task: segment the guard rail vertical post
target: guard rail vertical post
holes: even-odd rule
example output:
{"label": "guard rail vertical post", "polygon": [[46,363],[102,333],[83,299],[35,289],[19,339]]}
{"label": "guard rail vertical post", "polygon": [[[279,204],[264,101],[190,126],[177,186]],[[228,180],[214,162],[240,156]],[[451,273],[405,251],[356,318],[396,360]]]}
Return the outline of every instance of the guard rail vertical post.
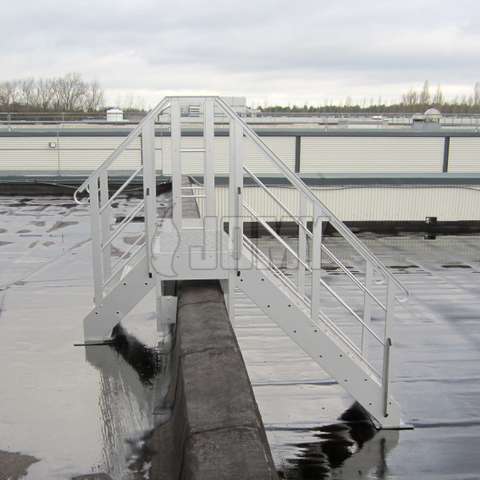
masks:
{"label": "guard rail vertical post", "polygon": [[[305,280],[306,270],[304,265],[300,262],[306,263],[307,249],[307,235],[305,230],[299,225],[298,230],[298,255],[301,262],[298,261],[297,276],[297,286],[299,291],[301,295],[305,296]],[[306,199],[302,192],[298,190],[299,198],[299,222],[306,227],[307,226],[306,217],[307,214],[306,209]]]}
{"label": "guard rail vertical post", "polygon": [[[107,203],[109,199],[108,174],[108,170],[104,170],[100,175],[100,207],[104,209],[100,214],[101,228],[102,238],[105,240],[109,238],[110,234],[111,210],[111,206],[103,208]],[[103,266],[103,274],[106,279],[111,275],[111,243],[102,248]]]}
{"label": "guard rail vertical post", "polygon": [[312,274],[311,299],[311,318],[315,321],[317,321],[320,310],[320,286],[321,264],[322,229],[323,223],[322,213],[318,205],[314,203],[313,210],[312,227],[313,231],[312,242],[311,262]]}
{"label": "guard rail vertical post", "polygon": [[391,364],[390,350],[392,345],[392,338],[391,333],[395,295],[395,286],[392,279],[388,278],[387,290],[386,307],[385,319],[384,340],[383,370],[382,375],[383,401],[384,418],[388,416],[389,389]]}
{"label": "guard rail vertical post", "polygon": [[204,105],[204,131],[205,153],[204,157],[205,161],[204,168],[205,204],[205,217],[210,218],[215,217],[216,213],[215,186],[215,173],[214,140],[214,129],[215,125],[214,110],[214,102],[213,98],[206,98]]}
{"label": "guard rail vertical post", "polygon": [[172,214],[174,226],[180,231],[182,227],[182,189],[181,191],[182,183],[181,148],[181,118],[180,103],[178,99],[171,99],[170,105],[171,117],[171,158],[172,180],[172,198],[173,212]]}
{"label": "guard rail vertical post", "polygon": [[92,248],[94,282],[94,303],[97,305],[101,303],[103,299],[103,286],[104,282],[103,269],[102,240],[101,218],[99,211],[99,179],[95,174],[89,182],[90,208],[91,226]]}
{"label": "guard rail vertical post", "polygon": [[156,220],[156,182],[155,159],[155,119],[153,118],[143,126],[141,134],[141,155],[143,166],[143,189],[145,217],[145,240],[147,259],[147,263],[150,274],[152,253],[151,250],[152,242],[155,230]]}
{"label": "guard rail vertical post", "polygon": [[[365,271],[365,286],[367,290],[364,293],[364,297],[363,318],[364,324],[370,327],[371,319],[372,302],[368,292],[370,292],[372,287],[373,273],[373,266],[370,261],[366,260]],[[365,326],[362,326],[361,345],[361,350],[362,356],[366,358],[368,353],[368,333],[365,328]]]}
{"label": "guard rail vertical post", "polygon": [[243,132],[243,128],[240,122],[233,118],[230,123],[230,168],[229,191],[229,234],[233,248],[234,270],[238,273],[239,261],[242,253],[243,233],[242,209],[243,203],[242,197],[243,195],[243,149],[244,145]]}

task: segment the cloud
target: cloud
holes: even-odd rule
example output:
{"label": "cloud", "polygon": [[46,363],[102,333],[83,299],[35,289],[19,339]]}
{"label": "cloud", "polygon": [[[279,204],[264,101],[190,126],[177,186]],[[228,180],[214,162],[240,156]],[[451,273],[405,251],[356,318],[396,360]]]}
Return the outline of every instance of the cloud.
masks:
{"label": "cloud", "polygon": [[467,93],[480,75],[474,64],[480,41],[480,3],[468,0],[440,4],[432,0],[405,0],[401,2],[388,0],[327,2],[323,0],[245,0],[239,3],[228,0],[178,0],[174,2],[162,0],[78,0],[74,3],[56,0],[19,0],[2,5],[2,34],[0,42],[0,78],[56,75],[70,71],[79,71],[86,77],[99,80],[112,95],[141,94],[151,103],[165,93],[197,92],[246,95],[257,101],[277,98],[282,101],[299,101],[382,95],[386,98],[400,94],[401,90],[426,80],[444,85],[452,92]]}

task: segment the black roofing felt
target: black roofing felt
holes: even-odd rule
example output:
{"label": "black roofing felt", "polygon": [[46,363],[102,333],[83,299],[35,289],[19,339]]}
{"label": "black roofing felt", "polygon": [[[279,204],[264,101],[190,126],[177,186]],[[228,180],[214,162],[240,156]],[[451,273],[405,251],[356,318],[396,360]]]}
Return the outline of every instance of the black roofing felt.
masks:
{"label": "black roofing felt", "polygon": [[[234,324],[279,470],[287,470],[291,478],[332,478],[351,480],[353,471],[367,478],[407,480],[452,480],[477,478],[480,471],[480,286],[480,236],[441,236],[429,241],[421,235],[386,237],[366,234],[361,237],[411,291],[410,302],[399,305],[393,330],[393,393],[402,406],[404,420],[415,425],[414,431],[388,432],[365,431],[336,420],[351,404],[351,399],[280,332],[276,326],[243,298],[239,298],[243,313]],[[109,347],[90,347],[90,351],[72,345],[83,339],[82,320],[92,304],[91,248],[89,242],[89,215],[86,207],[75,205],[70,197],[0,197],[0,451],[19,452],[40,460],[29,468],[33,478],[67,478],[93,472],[106,472],[116,479],[127,473],[141,432],[151,428],[154,420],[146,414],[152,404],[152,389],[123,357]],[[125,327],[143,343],[154,347],[156,327],[153,303],[145,302],[126,319]],[[325,271],[328,282],[343,282],[342,276],[334,271]],[[115,210],[120,216],[129,205],[123,199]],[[129,244],[130,238],[120,240],[119,249]],[[355,263],[355,258],[345,252],[344,257]],[[327,242],[339,242],[334,238],[327,238]]]}

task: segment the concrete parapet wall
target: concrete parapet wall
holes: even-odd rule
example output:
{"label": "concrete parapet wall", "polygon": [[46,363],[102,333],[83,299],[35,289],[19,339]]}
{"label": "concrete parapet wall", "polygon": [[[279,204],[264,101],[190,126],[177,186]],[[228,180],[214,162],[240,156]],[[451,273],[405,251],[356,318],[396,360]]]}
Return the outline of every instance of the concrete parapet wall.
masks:
{"label": "concrete parapet wall", "polygon": [[173,409],[171,420],[155,429],[150,445],[156,452],[152,462],[152,478],[207,479],[277,479],[276,472],[262,422],[238,344],[227,314],[223,294],[217,281],[181,281],[177,285],[178,303],[176,340],[174,349],[175,377],[172,383]]}

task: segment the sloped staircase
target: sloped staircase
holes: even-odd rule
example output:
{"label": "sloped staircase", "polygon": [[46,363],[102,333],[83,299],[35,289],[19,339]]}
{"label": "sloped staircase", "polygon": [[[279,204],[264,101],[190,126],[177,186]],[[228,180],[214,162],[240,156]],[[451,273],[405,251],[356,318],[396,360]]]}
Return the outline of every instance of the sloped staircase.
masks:
{"label": "sloped staircase", "polygon": [[[167,97],[151,111],[106,160],[76,191],[74,198],[82,204],[81,193],[88,193],[92,230],[92,248],[95,292],[94,307],[84,321],[86,342],[98,342],[109,338],[113,327],[153,288],[166,281],[188,279],[219,279],[224,288],[230,315],[234,315],[233,290],[240,287],[295,342],[350,393],[372,416],[383,429],[401,427],[399,406],[390,393],[390,377],[393,315],[396,295],[408,296],[406,290],[390,272],[316,196],[228,105],[220,97]],[[228,126],[228,218],[218,218],[217,213],[215,183],[216,153],[215,124]],[[247,144],[276,169],[296,195],[296,208],[286,205],[248,164]],[[265,195],[265,201],[272,202],[298,230],[296,237],[287,241],[247,202],[248,190],[254,188]],[[244,219],[257,222],[295,266],[287,272],[284,265],[259,247],[255,241],[244,234]],[[139,166],[114,194],[109,192],[109,176],[115,173],[115,165],[139,139]],[[160,219],[156,199],[156,177],[158,169],[172,176],[172,217]],[[134,179],[141,179],[143,193],[120,223],[113,222],[113,205],[128,189]],[[336,254],[323,237],[328,224],[350,249],[355,268]],[[351,281],[352,291],[339,290],[325,269],[326,265]],[[195,122],[202,131],[196,146],[186,145],[186,121]],[[198,202],[200,218],[184,218],[184,201]],[[182,114],[182,107],[187,103],[200,105],[201,116],[195,119]],[[128,232],[130,237],[129,246],[119,257],[117,244]],[[156,137],[155,124],[159,116],[168,121],[169,131],[160,130]],[[204,181],[186,185],[183,181],[184,175],[194,173]],[[190,171],[198,162],[204,167],[201,173]],[[143,216],[143,225],[133,221]]]}

